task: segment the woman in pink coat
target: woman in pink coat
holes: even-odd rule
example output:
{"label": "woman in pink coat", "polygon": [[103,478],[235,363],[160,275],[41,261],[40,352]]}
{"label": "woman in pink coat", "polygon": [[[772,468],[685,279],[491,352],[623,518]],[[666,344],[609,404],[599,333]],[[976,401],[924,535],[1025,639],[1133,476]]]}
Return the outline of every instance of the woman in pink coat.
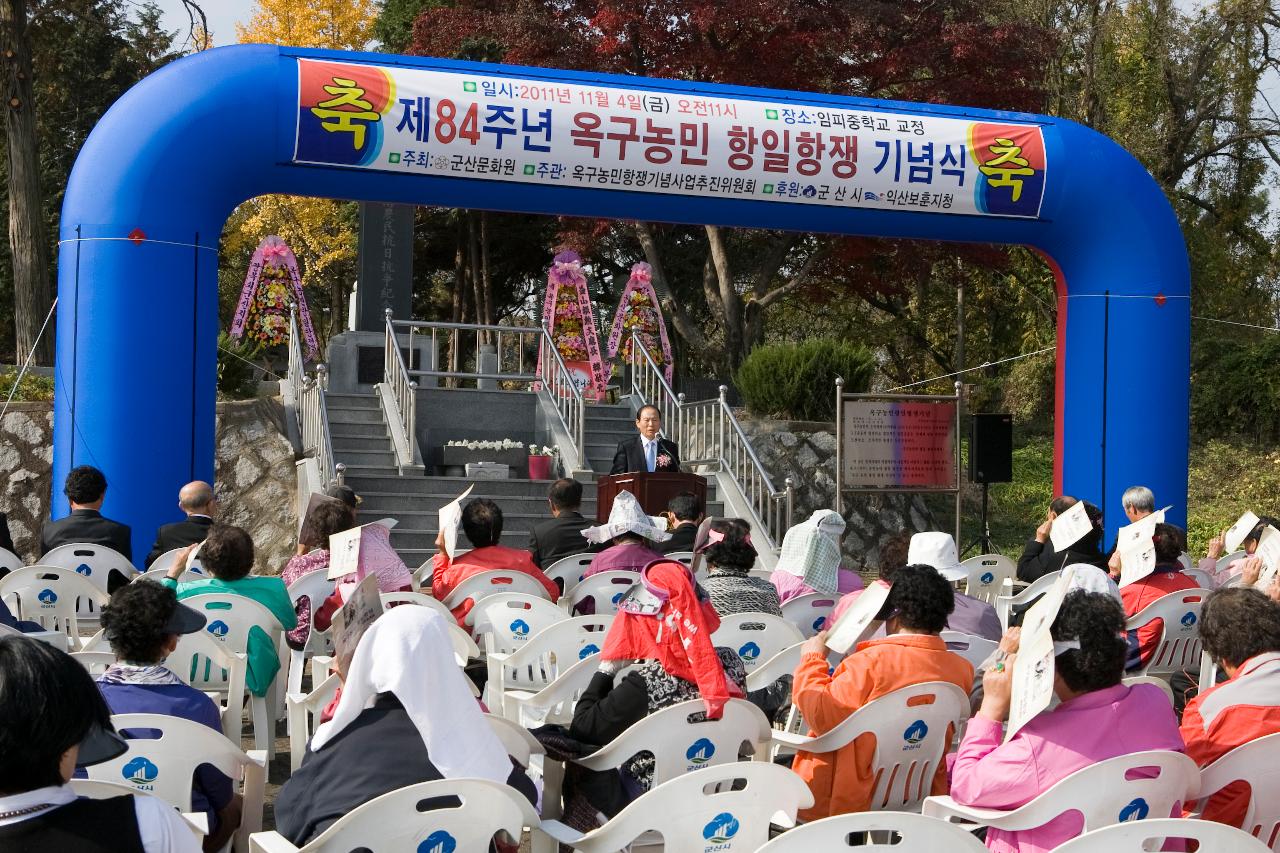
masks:
{"label": "woman in pink coat", "polygon": [[[1003,742],[1002,724],[1009,714],[1014,654],[987,670],[983,680],[984,698],[978,714],[970,720],[952,768],[951,795],[958,803],[975,807],[1009,810],[1026,804],[1075,771],[1112,757],[1150,750],[1184,751],[1184,745],[1168,698],[1154,685],[1124,686],[1121,682],[1128,649],[1124,637],[1125,618],[1120,604],[1110,595],[1076,590],[1067,596],[1051,629],[1056,648],[1054,692],[1062,703],[1030,720],[1007,742]],[[1023,831],[987,830],[987,848],[1002,853],[1039,853],[1051,850],[1082,832],[1083,819],[1078,813],[1067,812],[1039,827]],[[1174,816],[1180,816],[1180,806],[1175,806]]]}

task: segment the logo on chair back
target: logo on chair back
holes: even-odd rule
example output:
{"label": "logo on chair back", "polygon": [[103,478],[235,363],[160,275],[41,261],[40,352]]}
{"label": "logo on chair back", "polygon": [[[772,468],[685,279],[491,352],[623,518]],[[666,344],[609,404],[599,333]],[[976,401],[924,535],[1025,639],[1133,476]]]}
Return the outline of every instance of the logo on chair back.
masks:
{"label": "logo on chair back", "polygon": [[715,745],[708,739],[704,738],[700,738],[693,743],[686,751],[686,757],[689,762],[689,767],[686,769],[695,769],[707,763],[712,757],[716,750]]}
{"label": "logo on chair back", "polygon": [[57,594],[52,589],[46,588],[39,593],[37,597],[43,606],[51,606],[57,602],[58,598]]}
{"label": "logo on chair back", "polygon": [[436,830],[417,846],[417,853],[454,853],[457,846],[457,841],[451,834],[444,830]]}
{"label": "logo on chair back", "polygon": [[815,632],[821,631],[823,627],[826,622],[826,616],[820,616],[812,623],[812,627]]}
{"label": "logo on chair back", "polygon": [[703,836],[712,845],[703,849],[708,851],[723,849],[715,845],[724,845],[736,835],[740,828],[739,821],[730,813],[726,812],[717,815],[704,827]]}
{"label": "logo on chair back", "polygon": [[919,744],[928,735],[928,727],[924,721],[918,719],[909,726],[905,731],[903,736],[905,743],[904,750],[913,749],[917,749]]}
{"label": "logo on chair back", "polygon": [[979,579],[982,585],[987,585],[991,584],[994,580],[994,574],[989,571],[982,574]]}
{"label": "logo on chair back", "polygon": [[157,766],[146,758],[141,756],[136,756],[122,767],[122,776],[129,782],[143,790],[152,790],[154,781],[158,778],[159,770]]}
{"label": "logo on chair back", "polygon": [[1149,806],[1143,798],[1139,797],[1133,800],[1119,812],[1118,820],[1122,822],[1142,820],[1146,818],[1149,812]]}
{"label": "logo on chair back", "polygon": [[92,574],[92,570],[90,566],[83,563],[76,567],[75,572],[84,576],[89,576]]}
{"label": "logo on chair back", "polygon": [[528,623],[521,619],[516,619],[510,623],[509,629],[515,637],[523,638],[528,636],[530,629]]}
{"label": "logo on chair back", "polygon": [[600,652],[599,646],[592,644],[587,644],[579,651],[579,659],[582,660],[592,655]]}
{"label": "logo on chair back", "polygon": [[743,661],[749,662],[755,660],[759,657],[761,652],[759,646],[753,642],[748,642],[738,649],[739,655]]}
{"label": "logo on chair back", "polygon": [[229,633],[229,626],[223,620],[216,620],[209,624],[207,629],[210,634],[220,639],[224,638]]}
{"label": "logo on chair back", "polygon": [[1192,628],[1196,625],[1197,619],[1196,614],[1192,611],[1188,611],[1180,620],[1184,630],[1188,630]]}
{"label": "logo on chair back", "polygon": [[611,599],[611,603],[616,606],[621,600],[625,594],[626,590],[614,594]]}

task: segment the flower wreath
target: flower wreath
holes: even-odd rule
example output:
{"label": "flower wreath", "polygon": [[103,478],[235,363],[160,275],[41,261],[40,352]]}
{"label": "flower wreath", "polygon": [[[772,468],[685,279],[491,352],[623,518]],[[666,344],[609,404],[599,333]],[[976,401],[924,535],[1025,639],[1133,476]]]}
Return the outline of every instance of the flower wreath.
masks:
{"label": "flower wreath", "polygon": [[[289,330],[289,302],[296,302],[306,346],[307,357],[314,358],[319,350],[301,282],[295,255],[280,237],[272,235],[267,237],[260,243],[252,257],[239,300],[230,332],[231,337],[238,339],[247,333],[250,338],[269,347],[287,342]],[[250,320],[251,308],[254,317]]]}
{"label": "flower wreath", "polygon": [[[586,362],[591,366],[592,386],[586,390],[597,398],[607,386],[607,378],[601,354],[585,275],[582,270],[580,256],[570,250],[556,254],[550,270],[542,315],[544,324],[562,358],[567,362]],[[536,371],[541,375],[541,353]]]}
{"label": "flower wreath", "polygon": [[[649,264],[640,262],[633,265],[630,276],[615,314],[608,344],[608,356],[612,359],[618,355],[620,346],[625,361],[629,363],[632,357],[633,341],[638,337],[657,365],[664,368],[665,378],[670,384],[673,374],[673,362],[670,341],[657,297],[652,285],[652,272]],[[624,331],[628,333],[626,341],[621,341]]]}

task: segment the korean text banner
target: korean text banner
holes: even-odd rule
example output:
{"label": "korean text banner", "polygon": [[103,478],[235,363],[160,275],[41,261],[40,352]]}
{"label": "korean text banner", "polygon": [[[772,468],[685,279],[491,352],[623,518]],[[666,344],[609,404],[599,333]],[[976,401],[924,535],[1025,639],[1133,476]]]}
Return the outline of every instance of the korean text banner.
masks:
{"label": "korean text banner", "polygon": [[1044,194],[1047,168],[1042,128],[1033,124],[978,122],[964,119],[575,84],[299,59],[299,111],[293,162],[450,177],[905,211],[1038,218]]}
{"label": "korean text banner", "polygon": [[849,488],[878,488],[951,489],[958,486],[955,461],[956,409],[954,402],[889,402],[850,400],[843,403],[842,465],[843,485]]}

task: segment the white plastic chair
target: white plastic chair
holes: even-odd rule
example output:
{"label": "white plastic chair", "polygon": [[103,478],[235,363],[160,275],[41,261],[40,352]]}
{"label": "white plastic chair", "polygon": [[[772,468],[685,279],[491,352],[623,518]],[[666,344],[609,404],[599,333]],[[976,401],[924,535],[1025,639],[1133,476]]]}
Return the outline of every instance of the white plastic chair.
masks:
{"label": "white plastic chair", "polygon": [[1198,841],[1200,851],[1219,853],[1268,853],[1271,849],[1260,841],[1231,826],[1214,822],[1189,819],[1155,818],[1133,822],[1119,823],[1083,834],[1056,848],[1056,853],[1141,853],[1145,851],[1174,848],[1159,846],[1167,840],[1184,839]]}
{"label": "white plastic chair", "polygon": [[553,683],[557,677],[579,662],[599,654],[606,634],[613,620],[611,615],[595,615],[563,619],[552,623],[509,651],[498,650],[495,640],[496,632],[485,633],[487,675],[486,704],[495,712],[514,720],[505,697],[509,691],[536,693]]}
{"label": "white plastic chair", "polygon": [[[807,823],[790,830],[761,847],[756,853],[814,853],[848,849],[864,853],[984,853],[989,849],[971,833],[943,821],[908,812],[882,811],[842,814]],[[877,843],[874,839],[852,838],[867,833],[898,835],[901,839],[895,842]]]}
{"label": "white plastic chair", "polygon": [[752,613],[737,613],[722,618],[719,629],[712,635],[712,645],[730,648],[741,657],[748,676],[758,666],[773,657],[780,651],[803,641],[803,637],[799,629],[786,619],[768,614]]}
{"label": "white plastic chair", "polygon": [[1174,707],[1175,701],[1175,696],[1171,686],[1167,680],[1155,676],[1145,675],[1139,675],[1123,678],[1122,681],[1123,686],[1133,687],[1141,684],[1149,684],[1158,688],[1163,692],[1170,702],[1171,707]]}
{"label": "white plastic chair", "polygon": [[549,626],[570,618],[564,610],[542,597],[531,596],[523,593],[499,593],[478,601],[467,615],[466,620],[487,652],[510,653]]}
{"label": "white plastic chair", "polygon": [[611,615],[617,612],[617,605],[626,591],[639,580],[639,573],[626,570],[611,571],[600,572],[585,578],[575,585],[572,592],[560,601],[566,605],[567,612],[574,613],[579,604],[589,599],[593,602],[595,615]]}
{"label": "white plastic chair", "polygon": [[1211,590],[1215,588],[1215,582],[1211,573],[1192,567],[1183,569],[1183,573],[1194,580],[1199,588],[1207,589]]}
{"label": "white plastic chair", "polygon": [[998,554],[983,554],[964,560],[960,566],[968,572],[965,587],[965,594],[973,598],[995,605],[998,596],[1003,595],[1016,576],[1016,564],[1008,557]]}
{"label": "white plastic chair", "polygon": [[598,655],[592,654],[560,673],[552,683],[535,692],[505,689],[502,698],[507,717],[522,725],[534,727],[547,723],[567,725],[571,723],[576,702],[587,687],[598,669],[599,661]]}
{"label": "white plastic chair", "polygon": [[341,682],[337,675],[333,674],[322,680],[309,694],[289,693],[286,697],[290,751],[290,773],[295,772],[300,765],[315,727],[314,722],[325,708],[333,699]]}
{"label": "white plastic chair", "polygon": [[[73,778],[68,784],[79,797],[91,799],[108,799],[120,796],[150,797],[155,795],[144,793],[129,785],[98,780]],[[201,842],[208,833],[208,817],[206,813],[187,812],[181,815]]]}
{"label": "white plastic chair", "polygon": [[986,638],[956,631],[944,630],[941,634],[941,639],[946,643],[948,650],[962,657],[972,665],[976,672],[981,664],[995,651],[999,644]]}
{"label": "white plastic chair", "polygon": [[1190,555],[1185,552],[1178,555],[1177,561],[1181,566],[1184,571],[1193,567],[1193,563]]}
{"label": "white plastic chair", "polygon": [[[173,566],[178,556],[186,548],[175,548],[160,555],[150,566],[147,573],[158,571],[164,573]],[[188,560],[186,571],[206,579],[208,575],[204,569],[198,552]]]}
{"label": "white plastic chair", "polygon": [[199,764],[209,764],[241,784],[237,788],[244,798],[241,824],[235,835],[234,850],[245,851],[249,846],[249,835],[261,829],[265,794],[267,756],[260,749],[246,753],[222,735],[200,724],[183,718],[154,714],[113,714],[112,721],[117,731],[153,730],[159,737],[129,739],[127,752],[112,760],[86,768],[88,778],[113,782],[126,782],[139,791],[154,794],[181,811],[191,812],[192,776]]}
{"label": "white plastic chair", "polygon": [[[84,543],[71,543],[55,547],[39,559],[39,565],[69,569],[85,577],[104,594],[108,593],[108,579],[113,570],[120,572],[127,582],[140,572],[127,557],[106,546]],[[98,611],[98,600],[86,598],[79,603],[79,616],[96,618]]]}
{"label": "white plastic chair", "polygon": [[[252,853],[336,853],[355,849],[376,851],[413,850],[423,853],[465,853],[488,850],[493,836],[501,830],[518,842],[524,827],[537,827],[538,818],[529,801],[517,791],[499,783],[477,779],[447,779],[408,786],[375,798],[346,814],[304,847],[298,848],[274,831],[256,834],[250,839]],[[419,808],[423,800],[457,798],[462,802],[459,806],[444,806],[423,811]]]}
{"label": "white plastic chair", "polygon": [[554,562],[544,570],[545,574],[554,581],[559,579],[563,585],[562,597],[570,594],[573,589],[581,580],[583,574],[594,558],[595,554],[581,554],[564,557]]}
{"label": "white plastic chair", "polygon": [[[1023,806],[1009,810],[985,809],[959,805],[949,796],[929,796],[923,804],[923,815],[1014,831],[1034,829],[1069,811],[1081,814],[1084,822],[1082,833],[1120,822],[1171,815],[1175,805],[1193,800],[1200,789],[1200,772],[1194,761],[1183,754],[1169,751],[1144,751],[1116,757],[1083,768],[1061,780]],[[1158,772],[1144,772],[1149,768]]]}
{"label": "white plastic chair", "polygon": [[512,721],[490,713],[485,713],[484,718],[500,741],[509,756],[513,758],[522,767],[528,770],[532,755],[545,755],[545,749],[529,730]]}
{"label": "white plastic chair", "polygon": [[38,565],[14,570],[0,579],[0,598],[7,601],[16,618],[36,622],[46,629],[60,632],[65,635],[72,650],[79,650],[82,646],[79,621],[85,611],[83,606],[77,607],[77,601],[92,600],[94,614],[108,599],[107,594],[88,579],[72,570],[65,568]]}
{"label": "white plastic chair", "polygon": [[814,636],[824,628],[839,599],[838,595],[813,592],[800,595],[790,599],[782,605],[782,616],[799,630],[805,639]]}
{"label": "white plastic chair", "polygon": [[24,563],[20,557],[14,553],[4,548],[0,548],[0,574],[14,571],[24,567]]}
{"label": "white plastic chair", "polygon": [[[266,607],[247,597],[233,594],[202,593],[184,598],[183,603],[205,615],[207,619],[206,632],[224,644],[230,651],[247,656],[248,639],[250,632],[255,626],[265,631],[278,655],[283,643],[283,626]],[[271,689],[266,696],[250,695],[255,745],[257,749],[266,751],[269,759],[274,753],[274,695],[276,691],[284,692],[284,679],[278,671]]]}
{"label": "white plastic chair", "polygon": [[1145,626],[1157,618],[1162,620],[1162,632],[1159,642],[1146,663],[1134,674],[1164,676],[1183,671],[1198,672],[1202,647],[1198,632],[1201,608],[1205,599],[1213,591],[1209,589],[1189,589],[1166,594],[1145,607],[1126,621],[1126,630],[1134,630]]}
{"label": "white plastic chair", "polygon": [[780,752],[801,750],[812,753],[827,753],[836,751],[865,734],[873,735],[875,742],[872,765],[876,782],[870,800],[870,811],[892,810],[915,811],[929,793],[935,772],[944,759],[954,736],[971,714],[968,693],[950,682],[925,682],[896,690],[872,701],[856,711],[828,732],[815,737],[774,730],[771,735]]}
{"label": "white plastic chair", "polygon": [[331,654],[333,650],[330,635],[326,632],[317,632],[313,618],[323,602],[334,590],[337,581],[327,579],[327,569],[319,569],[304,574],[288,586],[289,597],[296,610],[300,598],[306,597],[310,605],[310,623],[307,638],[302,649],[289,649],[290,656],[287,676],[286,689],[288,693],[300,692],[306,660],[318,654]]}
{"label": "white plastic chair", "polygon": [[380,598],[385,610],[389,606],[394,605],[409,604],[425,606],[453,620],[452,612],[437,599],[424,593],[398,591],[380,593]]}
{"label": "white plastic chair", "polygon": [[677,551],[667,553],[663,555],[665,559],[677,561],[688,567],[692,565],[694,555],[692,551]]}
{"label": "white plastic chair", "polygon": [[536,578],[522,572],[502,570],[491,570],[477,573],[465,579],[442,601],[447,609],[453,610],[469,599],[477,603],[487,597],[500,593],[522,593],[550,601],[547,590]]}
{"label": "white plastic chair", "polygon": [[[1236,747],[1201,770],[1200,801],[1199,806],[1202,811],[1208,798],[1234,782],[1241,781],[1248,783],[1250,795],[1242,827],[1247,833],[1258,838],[1271,849],[1280,848],[1280,803],[1274,795],[1280,780],[1280,733],[1273,733]],[[1226,849],[1201,846],[1201,849]]]}
{"label": "white plastic chair", "polygon": [[72,653],[71,657],[81,664],[91,676],[95,678],[105,672],[116,660],[114,653],[107,651],[81,651]]}
{"label": "white plastic chair", "polygon": [[[134,576],[131,582],[136,582],[143,580],[159,583],[168,577],[168,569],[157,569],[153,568]],[[178,584],[207,579],[206,575],[187,570],[177,579]]]}
{"label": "white plastic chair", "polygon": [[668,853],[686,853],[690,851],[755,851],[768,840],[770,822],[792,824],[798,811],[813,804],[813,796],[805,782],[788,769],[768,762],[739,762],[692,771],[657,786],[640,796],[604,825],[584,834],[556,820],[544,820],[534,835],[542,834],[584,853],[608,853],[647,844],[657,844],[656,833],[660,833]]}
{"label": "white plastic chair", "polygon": [[1057,581],[1061,571],[1056,571],[1043,575],[1017,593],[1012,595],[1000,594],[996,596],[994,606],[1003,627],[1007,629],[1014,608],[1029,604],[1039,597],[1045,594]]}
{"label": "white plastic chair", "polygon": [[1215,567],[1216,571],[1221,572],[1225,570],[1231,563],[1237,560],[1245,559],[1248,555],[1246,551],[1242,550],[1238,550],[1230,554],[1225,555],[1217,560]]}

